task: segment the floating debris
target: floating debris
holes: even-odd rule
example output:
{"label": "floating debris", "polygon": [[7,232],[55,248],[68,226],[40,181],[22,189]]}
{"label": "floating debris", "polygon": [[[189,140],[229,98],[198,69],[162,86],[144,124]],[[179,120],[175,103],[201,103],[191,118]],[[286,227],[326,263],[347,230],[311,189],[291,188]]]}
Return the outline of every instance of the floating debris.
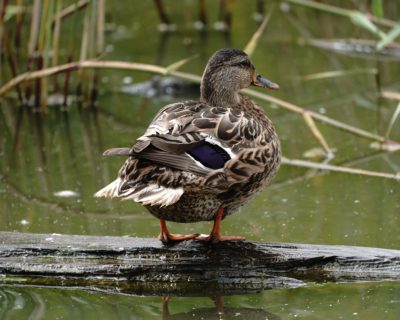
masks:
{"label": "floating debris", "polygon": [[54,196],[64,198],[74,197],[78,197],[80,194],[77,192],[70,190],[61,190],[63,191],[58,191],[53,193]]}
{"label": "floating debris", "polygon": [[[303,157],[309,159],[323,159],[327,157],[327,154],[325,150],[319,147],[315,147],[317,148],[312,148],[308,150],[307,150],[303,153]],[[336,152],[336,149],[332,149],[331,151],[332,153]]]}
{"label": "floating debris", "polygon": [[148,97],[159,97],[168,98],[180,96],[197,95],[199,90],[198,85],[183,80],[177,79],[173,77],[167,77],[155,76],[150,80],[130,85],[126,85],[121,88],[121,92],[131,94]]}
{"label": "floating debris", "polygon": [[385,151],[390,152],[395,152],[399,150],[400,150],[400,144],[393,142],[388,141],[388,142],[385,143],[373,142],[370,144],[370,148],[372,149]]}
{"label": "floating debris", "polygon": [[23,218],[20,222],[21,225],[29,225],[30,223],[28,220],[24,219]]}
{"label": "floating debris", "polygon": [[175,24],[160,23],[158,26],[158,30],[161,32],[173,32],[177,30],[177,28]]}

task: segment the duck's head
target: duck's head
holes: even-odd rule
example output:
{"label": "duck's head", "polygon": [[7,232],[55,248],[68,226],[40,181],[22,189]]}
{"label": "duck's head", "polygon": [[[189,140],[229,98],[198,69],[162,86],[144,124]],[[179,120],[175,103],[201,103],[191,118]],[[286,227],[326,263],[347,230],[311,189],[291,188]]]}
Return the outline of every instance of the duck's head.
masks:
{"label": "duck's head", "polygon": [[201,100],[215,106],[232,106],[240,102],[239,91],[252,85],[272,89],[279,89],[278,85],[264,78],[257,73],[247,54],[241,50],[227,48],[216,51],[209,60],[204,72],[201,83]]}

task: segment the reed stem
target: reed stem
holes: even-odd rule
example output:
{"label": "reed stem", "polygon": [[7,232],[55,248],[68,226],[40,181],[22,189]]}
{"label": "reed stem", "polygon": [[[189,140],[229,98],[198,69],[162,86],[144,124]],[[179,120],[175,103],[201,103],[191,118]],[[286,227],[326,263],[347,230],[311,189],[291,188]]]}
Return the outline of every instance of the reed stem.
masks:
{"label": "reed stem", "polygon": [[392,179],[400,181],[400,172],[395,174],[367,170],[356,168],[352,168],[346,167],[314,162],[302,160],[294,159],[282,158],[282,164],[300,167],[310,168],[314,169],[323,170],[346,173],[383,178]]}
{"label": "reed stem", "polygon": [[[29,72],[24,73],[14,78],[0,88],[0,96],[4,96],[10,90],[21,83],[27,81],[41,78],[60,73],[84,69],[105,68],[144,71],[163,75],[167,74],[186,80],[197,83],[201,82],[201,77],[193,74],[173,70],[169,71],[167,68],[156,65],[118,61],[105,61],[87,60],[85,61],[74,62],[58,66],[37,71]],[[399,144],[397,142],[389,141],[384,137],[350,125],[309,110],[300,107],[294,104],[272,96],[249,89],[243,90],[243,92],[249,95],[272,103],[292,112],[302,115],[306,113],[313,119],[331,126],[353,134],[363,138],[381,143]]]}

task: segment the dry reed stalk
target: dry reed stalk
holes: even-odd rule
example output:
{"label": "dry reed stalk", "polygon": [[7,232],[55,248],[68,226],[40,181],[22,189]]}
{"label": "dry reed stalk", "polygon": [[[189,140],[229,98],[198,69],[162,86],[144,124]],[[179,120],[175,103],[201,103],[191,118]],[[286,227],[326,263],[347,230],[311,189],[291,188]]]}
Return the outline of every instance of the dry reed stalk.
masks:
{"label": "dry reed stalk", "polygon": [[334,78],[352,75],[358,75],[363,74],[376,75],[379,71],[375,68],[367,68],[363,69],[359,69],[343,70],[338,70],[323,72],[306,75],[301,77],[302,80],[307,80],[305,81],[313,80],[317,80],[330,78]]}
{"label": "dry reed stalk", "polygon": [[54,16],[53,21],[53,25],[55,25],[56,21],[57,20],[61,20],[84,8],[89,4],[90,0],[81,0],[69,6],[58,12],[57,15]]}
{"label": "dry reed stalk", "polygon": [[[8,37],[6,33],[4,33],[3,36],[2,43],[6,50],[7,59],[10,69],[12,77],[16,77],[18,73],[17,70],[16,65],[10,44],[9,43]],[[22,91],[20,85],[16,86],[16,87],[18,99],[21,105],[24,103]]]}
{"label": "dry reed stalk", "polygon": [[218,20],[215,26],[217,29],[225,31],[230,32],[232,21],[232,13],[234,5],[234,0],[220,0],[219,10],[218,15]]}
{"label": "dry reed stalk", "polygon": [[[30,35],[28,45],[28,56],[31,60],[32,59],[34,55],[37,48],[40,27],[41,9],[41,0],[34,0],[32,9],[31,20]],[[28,70],[30,70],[29,67]]]}
{"label": "dry reed stalk", "polygon": [[54,68],[54,66],[58,65],[59,51],[60,34],[61,26],[61,20],[60,13],[62,10],[62,0],[57,0],[56,11],[55,17],[53,18],[54,26],[53,32],[52,47],[53,52],[52,61],[52,65]]}
{"label": "dry reed stalk", "polygon": [[400,101],[397,106],[395,111],[394,112],[388,125],[388,127],[385,134],[385,137],[388,138],[392,130],[394,124],[397,119],[399,118],[400,114]]}
{"label": "dry reed stalk", "polygon": [[309,161],[294,159],[283,158],[281,163],[288,165],[308,168],[338,172],[354,174],[376,177],[391,179],[395,180],[400,181],[400,172],[395,174],[367,170],[356,168],[352,168],[340,166],[326,164],[313,162]]}
{"label": "dry reed stalk", "polygon": [[154,1],[161,23],[168,25],[172,24],[171,23],[169,18],[165,10],[162,0],[154,0]]}
{"label": "dry reed stalk", "polygon": [[206,27],[208,23],[207,16],[207,9],[206,0],[199,0],[199,20],[202,24],[203,27]]}
{"label": "dry reed stalk", "polygon": [[[81,62],[86,60],[87,58],[88,49],[89,35],[89,24],[90,24],[88,11],[86,11],[85,14],[84,20],[82,37],[81,41],[80,54],[79,59]],[[78,81],[76,89],[77,91],[78,100],[81,104],[82,100],[81,99],[85,92],[84,87],[83,87],[85,83],[83,81],[85,77],[84,68],[79,68],[78,73]],[[85,100],[84,97],[83,100]]]}
{"label": "dry reed stalk", "polygon": [[382,97],[387,99],[398,100],[400,101],[400,93],[391,91],[382,91],[381,94]]}
{"label": "dry reed stalk", "polygon": [[370,140],[375,141],[382,143],[387,142],[384,137],[367,131],[359,128],[354,127],[345,123],[333,119],[313,111],[304,109],[294,104],[280,99],[269,95],[265,94],[249,89],[246,89],[242,91],[248,94],[248,95],[262,99],[262,100],[271,102],[285,109],[302,115],[306,113],[314,119],[324,123],[353,134]]}
{"label": "dry reed stalk", "polygon": [[97,49],[96,56],[100,56],[104,50],[104,35],[105,15],[105,0],[98,0],[97,9],[97,30],[96,47]]}
{"label": "dry reed stalk", "polygon": [[272,6],[270,10],[268,13],[264,18],[262,22],[259,27],[246,45],[244,49],[244,53],[245,52],[251,57],[255,50],[259,40],[267,25],[273,11],[273,7]]}
{"label": "dry reed stalk", "polygon": [[[168,74],[186,80],[197,83],[201,82],[201,77],[188,73],[177,71],[168,71],[167,68],[155,65],[138,63],[134,63],[119,61],[102,61],[88,60],[86,61],[74,62],[47,69],[31,72],[27,72],[14,78],[0,88],[0,96],[4,95],[14,87],[19,84],[26,81],[37,79],[64,72],[68,72],[88,68],[108,68],[143,71],[165,75]],[[313,119],[363,138],[381,143],[393,144],[397,145],[398,143],[393,141],[389,141],[384,137],[333,119],[310,110],[302,108],[294,104],[272,96],[250,89],[246,89],[242,91],[249,95],[272,103],[292,112],[302,115],[306,114]]]}
{"label": "dry reed stalk", "polygon": [[305,122],[314,136],[320,144],[324,150],[327,157],[332,157],[333,153],[331,149],[328,145],[324,137],[320,131],[319,130],[311,116],[306,112],[307,113],[303,113],[303,118]]}
{"label": "dry reed stalk", "polygon": [[0,0],[0,19],[1,25],[3,25],[5,13],[6,13],[6,9],[8,4],[8,0]]}
{"label": "dry reed stalk", "polygon": [[[52,24],[52,47],[53,53],[52,58],[52,62],[51,64],[53,67],[59,64],[59,46],[60,42],[61,22],[61,18],[57,18],[62,9],[62,0],[57,0],[56,7],[54,15],[55,17],[53,18],[54,26],[54,28]],[[54,78],[53,87],[53,91],[57,92],[59,89],[57,76],[55,74]]]}
{"label": "dry reed stalk", "polygon": [[[50,64],[50,58],[49,53],[52,46],[52,18],[55,14],[55,0],[44,0],[44,14],[41,18],[42,25],[41,26],[41,35],[39,45],[39,51],[43,58],[42,64],[41,68],[47,68]],[[49,82],[47,77],[42,79],[41,88],[41,92],[40,107],[41,111],[45,111],[47,108],[47,98],[49,91]]]}
{"label": "dry reed stalk", "polygon": [[[20,9],[16,15],[15,32],[14,43],[18,53],[19,49],[20,50],[22,42],[21,39],[22,29],[25,13],[23,9]],[[17,6],[20,8],[24,8],[24,5],[23,0],[17,0]]]}

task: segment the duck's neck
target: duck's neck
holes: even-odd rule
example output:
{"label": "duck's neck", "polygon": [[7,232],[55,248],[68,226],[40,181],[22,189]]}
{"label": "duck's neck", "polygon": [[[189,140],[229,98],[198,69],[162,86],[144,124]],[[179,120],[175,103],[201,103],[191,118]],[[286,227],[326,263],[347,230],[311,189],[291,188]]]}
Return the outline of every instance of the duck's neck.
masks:
{"label": "duck's neck", "polygon": [[207,72],[207,69],[203,75],[200,88],[201,94],[200,99],[201,101],[213,106],[224,107],[233,107],[239,104],[241,99],[239,93],[240,88],[234,85],[227,75],[224,75]]}

